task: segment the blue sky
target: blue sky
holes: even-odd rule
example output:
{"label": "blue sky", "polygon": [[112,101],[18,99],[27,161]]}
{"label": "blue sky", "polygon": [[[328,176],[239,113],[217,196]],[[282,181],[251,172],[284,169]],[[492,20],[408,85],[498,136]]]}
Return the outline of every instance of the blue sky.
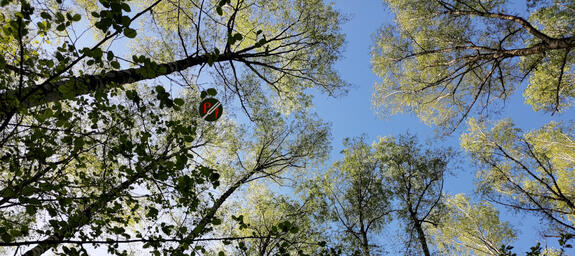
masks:
{"label": "blue sky", "polygon": [[[370,50],[374,40],[374,35],[380,26],[393,22],[392,14],[382,1],[374,0],[349,1],[341,0],[335,3],[336,8],[350,19],[342,27],[347,40],[342,60],[337,64],[337,68],[344,80],[350,82],[353,86],[347,95],[334,98],[321,94],[315,94],[314,103],[315,111],[326,121],[332,124],[332,144],[333,148],[330,161],[340,160],[343,156],[339,153],[343,148],[342,142],[344,138],[358,136],[365,134],[369,142],[380,136],[398,135],[402,133],[409,132],[418,136],[420,140],[433,139],[436,135],[433,127],[427,126],[412,114],[403,114],[392,116],[382,120],[377,114],[371,104],[371,96],[374,84],[378,79],[371,70],[370,61]],[[551,120],[568,119],[573,116],[573,112],[567,112],[561,115],[551,116],[550,114],[533,112],[529,106],[523,103],[522,91],[526,84],[521,84],[512,99],[506,103],[505,109],[497,119],[509,117],[524,131],[535,129]],[[521,214],[513,214],[505,208],[499,207],[502,219],[511,223],[519,232],[517,241],[513,245],[520,256],[538,241],[542,241],[542,247],[546,244],[539,235],[538,231],[544,228],[540,223],[538,218]],[[445,189],[449,194],[463,193],[470,194],[474,192],[473,179],[477,169],[471,164],[467,155],[463,154],[464,164],[455,177],[448,178]],[[440,146],[450,146],[459,149],[459,136],[465,131],[466,127],[462,126],[453,135],[434,141]],[[513,8],[514,12],[520,12],[527,18],[524,5],[515,1]],[[555,239],[549,239],[548,246],[556,245]]]}

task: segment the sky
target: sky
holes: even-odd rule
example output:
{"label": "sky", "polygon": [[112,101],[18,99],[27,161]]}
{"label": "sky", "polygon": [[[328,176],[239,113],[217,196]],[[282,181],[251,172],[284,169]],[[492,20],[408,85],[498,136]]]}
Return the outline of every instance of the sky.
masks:
{"label": "sky", "polygon": [[[436,138],[435,128],[426,125],[412,114],[399,114],[381,119],[372,106],[371,97],[375,83],[378,79],[371,69],[370,60],[370,50],[374,42],[375,34],[380,27],[393,21],[393,16],[390,10],[384,5],[383,1],[373,0],[364,0],[356,1],[340,0],[335,2],[335,8],[350,19],[342,26],[343,32],[346,36],[346,43],[343,57],[336,66],[343,79],[353,85],[346,95],[335,98],[318,93],[314,94],[314,109],[323,120],[329,122],[332,128],[332,151],[329,162],[341,159],[343,155],[339,153],[343,148],[343,138],[365,135],[368,142],[374,141],[378,136],[395,136],[407,132],[417,135],[421,142]],[[538,128],[552,120],[573,119],[573,111],[568,111],[560,115],[550,116],[550,114],[534,112],[529,105],[524,104],[524,99],[521,93],[526,84],[521,84],[512,99],[506,103],[504,111],[494,118],[499,119],[509,117],[521,128],[526,131]],[[522,255],[540,240],[543,247],[547,244],[537,232],[544,226],[539,224],[539,219],[536,217],[510,213],[507,208],[497,207],[500,211],[502,221],[509,221],[518,232],[517,240],[512,244],[519,255]],[[474,188],[473,183],[474,175],[477,170],[471,163],[466,154],[461,154],[463,161],[462,168],[457,171],[456,175],[446,180],[445,191],[450,194],[465,193],[471,196]],[[459,138],[466,128],[464,124],[450,136],[432,141],[439,146],[449,146],[459,149]],[[524,1],[513,1],[513,11],[521,13],[526,17]],[[550,239],[547,245],[556,246],[556,239]],[[575,255],[575,249],[567,252]],[[391,230],[398,227],[390,227]]]}

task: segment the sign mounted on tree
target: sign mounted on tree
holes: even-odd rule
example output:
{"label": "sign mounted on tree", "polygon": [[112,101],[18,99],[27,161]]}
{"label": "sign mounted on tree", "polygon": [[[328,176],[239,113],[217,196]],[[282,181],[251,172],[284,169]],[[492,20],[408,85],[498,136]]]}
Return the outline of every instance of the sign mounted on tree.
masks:
{"label": "sign mounted on tree", "polygon": [[199,113],[202,118],[207,121],[215,121],[219,119],[223,113],[223,107],[217,99],[209,97],[207,96],[214,96],[218,93],[215,89],[211,88],[201,92],[201,96],[202,100],[198,108]]}

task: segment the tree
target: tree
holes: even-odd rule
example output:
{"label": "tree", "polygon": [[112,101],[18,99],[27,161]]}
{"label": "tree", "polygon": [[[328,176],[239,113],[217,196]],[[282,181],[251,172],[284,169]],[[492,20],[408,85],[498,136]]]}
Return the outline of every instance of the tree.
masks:
{"label": "tree", "polygon": [[505,251],[501,249],[501,245],[509,245],[516,236],[509,224],[500,220],[498,210],[489,203],[484,201],[477,204],[472,204],[464,194],[458,194],[445,200],[446,209],[441,220],[437,226],[432,226],[430,230],[431,236],[441,255],[485,255],[498,256]]}
{"label": "tree", "polygon": [[371,255],[378,252],[377,245],[371,239],[390,221],[392,210],[390,203],[390,192],[385,185],[384,177],[380,167],[380,162],[371,146],[365,143],[363,138],[345,139],[344,144],[345,148],[342,152],[344,156],[343,160],[335,161],[322,178],[311,179],[303,184],[301,191],[314,198],[318,207],[316,221],[327,223],[335,222],[342,229],[335,229],[337,239],[341,241],[343,247],[349,255]]}
{"label": "tree", "polygon": [[[143,80],[181,72],[191,67],[213,66],[228,89],[242,97],[241,82],[238,72],[245,71],[252,76],[256,76],[293,104],[303,96],[301,89],[317,86],[331,92],[344,85],[331,67],[337,58],[343,40],[338,31],[339,19],[337,13],[320,1],[277,1],[269,5],[254,1],[221,1],[214,3],[191,1],[185,3],[156,1],[131,17],[127,15],[132,9],[124,0],[102,0],[101,6],[81,1],[86,14],[74,13],[71,7],[58,3],[34,6],[26,2],[5,1],[4,23],[11,25],[2,33],[3,41],[19,43],[5,44],[6,51],[16,53],[1,60],[5,81],[0,89],[5,121],[19,109],[87,94],[112,86],[121,86]],[[160,36],[177,41],[178,45],[164,43],[162,50],[156,49],[146,55],[116,56],[113,51],[105,49],[113,39],[123,36],[133,38],[138,34],[134,24],[136,20],[156,28]],[[89,18],[102,38],[94,46],[81,48],[78,42],[79,37],[73,37],[73,25],[83,17]],[[161,59],[169,60],[161,64],[149,55],[154,52],[163,52]],[[47,49],[51,39],[64,41],[55,49]],[[120,61],[134,64],[135,68],[121,69]],[[282,6],[292,6],[295,12],[285,12]],[[160,15],[154,15],[154,8],[164,9]],[[74,70],[81,65],[87,65],[87,70]],[[34,27],[31,22],[33,18],[41,21]],[[34,41],[40,35],[44,40]]]}
{"label": "tree", "polygon": [[472,113],[477,112],[482,119],[499,108],[516,90],[521,81],[528,78],[529,84],[524,92],[527,102],[535,111],[544,110],[552,113],[563,112],[572,105],[574,93],[573,74],[575,38],[573,34],[575,22],[575,10],[573,1],[528,1],[530,17],[523,17],[513,11],[502,1],[454,0],[436,0],[423,2],[407,0],[388,0],[388,4],[395,14],[396,25],[387,26],[381,30],[374,48],[372,61],[374,73],[385,79],[376,85],[373,102],[383,113],[395,113],[407,110],[416,113],[421,119],[452,131]]}
{"label": "tree", "polygon": [[317,195],[318,207],[316,219],[321,222],[334,222],[341,226],[342,231],[334,230],[346,235],[341,236],[344,248],[350,248],[347,252],[351,255],[360,255],[380,254],[384,251],[377,247],[373,239],[390,221],[396,219],[403,223],[406,230],[406,254],[418,254],[431,255],[429,225],[438,226],[443,212],[443,186],[444,178],[448,173],[448,164],[453,155],[452,150],[427,149],[417,143],[415,136],[403,135],[396,139],[392,137],[380,138],[371,145],[366,144],[363,138],[345,139],[344,160],[336,161],[323,177],[313,179],[303,185],[308,191],[309,195]]}
{"label": "tree", "polygon": [[[267,178],[322,156],[327,134],[326,127],[302,114],[291,124],[261,99],[273,92],[284,101],[296,106],[299,99],[307,97],[299,89],[316,86],[331,91],[344,85],[330,67],[337,58],[342,39],[338,31],[338,14],[320,1],[286,1],[263,5],[255,1],[185,2],[146,2],[136,11],[128,1],[103,0],[98,3],[82,1],[77,3],[2,1],[1,19],[6,26],[0,33],[0,120],[0,246],[14,248],[25,255],[39,255],[49,250],[70,255],[87,254],[85,245],[107,245],[110,253],[121,255],[127,253],[120,244],[141,243],[144,249],[157,254],[178,255],[205,250],[203,242],[219,238],[204,237],[218,224],[217,211],[241,186],[253,180]],[[194,73],[211,68],[223,83],[218,89],[236,94],[246,113],[254,119],[251,147],[236,151],[251,156],[248,160],[238,157],[235,167],[242,165],[223,180],[217,164],[202,158],[215,144],[223,142],[233,126],[226,122],[210,126],[199,119],[196,109],[202,88],[190,79]],[[143,40],[137,46],[133,55],[115,48],[114,40],[144,34],[146,26],[156,28],[151,33],[163,40]],[[174,97],[165,87],[131,83],[164,76],[173,84],[184,84],[186,94]],[[93,30],[98,42],[85,48],[77,29]],[[146,46],[164,42],[163,48],[150,51]],[[79,23],[87,18],[93,28]],[[264,19],[275,14],[274,22]],[[261,88],[266,83],[271,89]]]}
{"label": "tree", "polygon": [[[438,149],[426,148],[417,143],[416,137],[408,134],[400,136],[397,140],[393,138],[380,138],[375,145],[375,151],[382,164],[382,169],[385,173],[385,185],[390,189],[396,205],[398,219],[405,223],[406,234],[408,238],[406,245],[406,254],[431,255],[431,249],[429,245],[429,226],[437,226],[440,218],[443,213],[443,188],[445,176],[449,174],[450,162],[454,155],[452,149]],[[416,238],[415,246],[413,243]]]}
{"label": "tree", "polygon": [[510,207],[514,209],[538,214],[551,224],[548,231],[556,234],[572,234],[575,230],[574,217],[575,187],[572,181],[574,173],[573,169],[575,157],[573,128],[552,122],[540,129],[525,134],[509,120],[498,121],[490,130],[486,129],[486,124],[472,120],[470,132],[462,137],[462,145],[484,169],[478,173],[479,179],[478,190],[491,200]]}
{"label": "tree", "polygon": [[[322,250],[325,245],[320,226],[311,219],[313,208],[312,200],[305,200],[301,202],[292,199],[285,195],[272,192],[266,183],[251,183],[244,196],[245,200],[239,200],[229,207],[231,217],[228,221],[229,225],[221,226],[226,229],[219,231],[231,237],[249,236],[254,238],[237,242],[234,250],[228,250],[228,255],[257,255],[261,256],[274,255],[313,255]],[[240,224],[239,229],[234,226]]]}

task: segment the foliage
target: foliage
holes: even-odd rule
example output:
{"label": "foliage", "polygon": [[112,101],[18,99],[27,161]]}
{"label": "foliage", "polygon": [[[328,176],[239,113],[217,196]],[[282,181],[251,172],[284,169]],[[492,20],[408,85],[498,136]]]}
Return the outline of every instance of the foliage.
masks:
{"label": "foliage", "polygon": [[[318,207],[316,219],[321,222],[338,224],[337,236],[343,243],[344,252],[350,255],[380,255],[386,250],[377,245],[373,240],[391,220],[399,220],[404,224],[407,236],[406,245],[407,253],[422,254],[429,254],[427,227],[439,220],[443,206],[442,192],[444,177],[448,172],[448,162],[453,155],[452,150],[425,149],[416,142],[416,137],[409,135],[403,135],[397,139],[392,137],[380,138],[371,145],[366,144],[363,138],[346,139],[343,144],[347,147],[342,152],[344,156],[343,160],[336,161],[323,177],[314,178],[303,185],[308,195],[314,195]],[[417,241],[416,245],[412,244],[413,240]]]}
{"label": "foliage", "polygon": [[[264,183],[251,183],[245,194],[244,200],[239,200],[230,206],[231,217],[228,227],[224,228],[221,232],[233,232],[232,237],[251,237],[253,238],[237,242],[234,250],[228,250],[228,254],[233,255],[315,255],[325,248],[320,227],[311,218],[313,209],[309,199],[301,203],[286,196],[272,192]],[[239,230],[233,227],[236,223],[240,225]],[[224,241],[224,245],[231,242]]]}
{"label": "foliage", "polygon": [[378,156],[381,160],[386,174],[386,186],[390,188],[395,199],[398,219],[404,223],[407,239],[404,254],[431,255],[431,250],[429,244],[429,232],[428,227],[431,225],[436,226],[444,210],[443,186],[446,176],[450,174],[455,166],[453,162],[454,153],[452,149],[446,149],[427,147],[419,144],[415,136],[407,134],[400,136],[397,140],[393,138],[380,138],[375,146]]}
{"label": "foliage", "polygon": [[522,80],[529,77],[529,84],[524,93],[526,100],[536,111],[543,110],[555,113],[566,111],[573,103],[573,74],[575,38],[573,34],[575,10],[573,1],[533,1],[529,18],[513,15],[514,11],[505,1],[495,0],[484,1],[470,0],[437,0],[422,2],[413,0],[387,0],[388,5],[395,14],[395,24],[384,27],[379,33],[372,55],[373,71],[384,80],[376,85],[373,101],[384,115],[407,111],[414,112],[423,120],[451,131],[457,128],[467,117],[476,113],[482,118],[498,110],[515,91]]}
{"label": "foliage", "polygon": [[551,224],[550,231],[557,233],[570,233],[575,229],[573,213],[573,204],[575,188],[572,181],[574,173],[573,128],[552,122],[540,129],[525,134],[509,120],[503,120],[496,123],[489,131],[484,124],[471,119],[469,133],[462,136],[462,147],[469,151],[478,164],[484,169],[478,172],[478,191],[490,199],[513,208],[539,214]]}
{"label": "foliage", "polygon": [[[574,237],[570,234],[561,234],[559,238],[559,244],[561,248],[560,249],[548,248],[542,248],[539,242],[534,246],[530,248],[531,249],[524,254],[527,256],[560,256],[564,255],[566,248],[572,248],[572,245],[567,243],[567,241]],[[513,246],[506,246],[502,245],[500,249],[501,253],[496,256],[517,256],[517,254],[512,252]]]}
{"label": "foliage", "polygon": [[[163,222],[148,226],[149,230],[129,231],[126,225],[158,219],[166,211],[188,208],[182,212],[193,212],[198,210],[201,190],[217,188],[219,175],[213,169],[194,164],[191,149],[197,145],[196,122],[193,114],[176,104],[169,107],[155,102],[163,89],[158,89],[153,93],[134,89],[120,93],[116,96],[77,100],[74,104],[57,103],[37,109],[40,114],[33,116],[22,116],[8,124],[8,131],[18,135],[4,137],[2,156],[2,213],[3,245],[17,245],[38,244],[29,253],[41,252],[53,246],[49,241],[65,241],[70,240],[85,241],[111,238],[120,236],[129,239],[152,240],[162,232],[168,234],[185,233],[185,227],[169,225]],[[67,254],[79,253],[82,247],[64,246],[60,249]],[[19,222],[17,217],[22,215],[31,222]],[[114,247],[110,246],[108,251],[121,254]],[[160,244],[144,243],[156,249]],[[163,196],[163,191],[171,192]],[[12,223],[21,223],[15,227]]]}
{"label": "foliage", "polygon": [[375,253],[374,244],[370,244],[369,237],[378,233],[390,219],[391,208],[389,203],[390,192],[385,186],[384,176],[380,169],[380,163],[373,148],[364,142],[364,138],[346,139],[343,144],[347,147],[343,151],[344,159],[335,162],[322,178],[309,181],[304,185],[309,191],[309,195],[315,194],[314,199],[319,201],[318,206],[323,207],[318,219],[325,222],[335,222],[340,226],[342,232],[337,235],[345,244],[344,248],[349,248],[348,253],[352,254],[354,250],[363,255],[368,255]]}
{"label": "foliage", "polygon": [[497,209],[489,203],[485,201],[475,204],[471,203],[466,195],[460,194],[445,199],[446,209],[439,224],[430,228],[430,232],[433,238],[433,242],[441,253],[443,255],[488,255],[499,256],[504,250],[498,246],[503,244],[509,245],[516,236],[515,233],[507,222],[502,222],[499,217],[499,213]]}
{"label": "foliage", "polygon": [[[573,124],[568,122],[551,122],[534,131],[524,132],[515,126],[510,119],[501,120],[492,125],[488,119],[503,109],[510,98],[516,94],[524,80],[528,81],[523,92],[525,103],[530,105],[534,111],[544,111],[553,114],[567,112],[574,101],[573,85],[575,5],[573,1],[526,1],[527,14],[517,14],[518,3],[509,1],[445,0],[422,1],[400,0],[385,0],[395,15],[395,24],[385,26],[379,31],[372,53],[372,69],[382,80],[376,84],[372,102],[384,116],[406,111],[414,113],[426,123],[436,125],[445,133],[451,133],[465,121],[469,119],[469,132],[461,136],[461,145],[482,170],[477,173],[476,180],[479,194],[489,200],[516,210],[539,215],[551,224],[544,232],[552,234],[573,234]],[[509,245],[510,233],[502,231],[507,227],[496,218],[490,223],[478,217],[472,220],[478,225],[497,231],[486,233],[476,228],[450,234],[438,222],[439,249],[456,250],[467,247],[476,254],[514,255]],[[483,202],[467,211],[486,211],[486,215],[497,213]],[[556,255],[560,251],[546,247],[544,252],[536,245],[530,254],[545,253]],[[466,219],[456,216],[445,219],[446,223],[464,224]],[[481,241],[473,240],[472,234],[483,234],[485,239]],[[456,240],[443,243],[443,238]]]}
{"label": "foliage", "polygon": [[[263,97],[272,94],[287,105],[300,106],[299,101],[308,99],[303,89],[315,87],[334,93],[345,85],[333,70],[344,37],[339,32],[339,14],[321,1],[278,1],[274,5],[256,1],[150,1],[131,2],[123,0],[30,2],[1,0],[0,19],[4,25],[0,31],[0,214],[0,247],[8,247],[25,255],[40,255],[49,250],[60,255],[86,255],[89,248],[106,245],[109,253],[119,255],[135,253],[124,244],[139,244],[137,251],[159,255],[186,255],[209,252],[207,242],[220,239],[205,236],[222,222],[217,213],[232,194],[245,184],[255,180],[281,176],[286,170],[302,168],[308,163],[324,158],[328,133],[326,126],[303,111],[291,119],[282,117]],[[242,135],[231,120],[220,120],[216,125],[208,125],[199,119],[196,107],[202,87],[195,82],[206,69],[214,74],[214,80],[221,83],[205,92],[211,95],[224,91],[222,98],[231,104],[234,95],[253,122]],[[218,147],[237,153],[238,160],[229,162],[228,169],[218,170],[218,158],[210,158]],[[173,90],[156,84],[167,82],[181,87]],[[118,40],[132,43],[131,51],[117,44]],[[249,142],[243,148],[232,144],[237,141]]]}

